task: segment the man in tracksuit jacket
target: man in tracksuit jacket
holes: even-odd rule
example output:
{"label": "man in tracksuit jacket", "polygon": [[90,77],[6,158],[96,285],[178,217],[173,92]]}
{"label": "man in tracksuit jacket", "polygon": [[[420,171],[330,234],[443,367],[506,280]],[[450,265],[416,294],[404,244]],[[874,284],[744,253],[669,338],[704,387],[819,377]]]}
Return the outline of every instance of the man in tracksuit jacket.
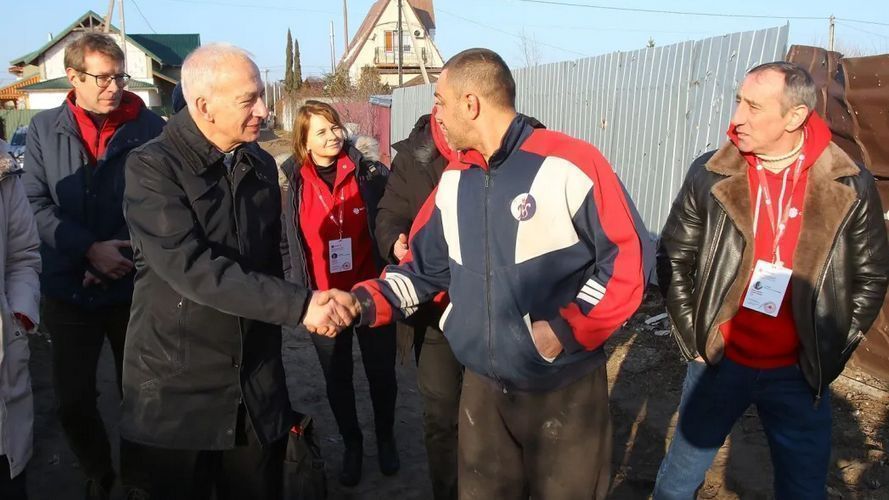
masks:
{"label": "man in tracksuit jacket", "polygon": [[486,49],[471,49],[454,56],[445,66],[436,89],[436,117],[458,154],[416,218],[409,240],[409,252],[399,266],[389,266],[381,279],[361,283],[353,289],[361,309],[361,323],[377,325],[404,318],[441,291],[449,292],[451,302],[440,323],[459,361],[466,366],[460,407],[458,484],[461,498],[604,498],[608,488],[611,436],[603,344],[640,305],[654,250],[632,202],[604,157],[591,145],[556,132],[533,128],[525,117],[515,112],[515,85],[508,67],[496,53]]}

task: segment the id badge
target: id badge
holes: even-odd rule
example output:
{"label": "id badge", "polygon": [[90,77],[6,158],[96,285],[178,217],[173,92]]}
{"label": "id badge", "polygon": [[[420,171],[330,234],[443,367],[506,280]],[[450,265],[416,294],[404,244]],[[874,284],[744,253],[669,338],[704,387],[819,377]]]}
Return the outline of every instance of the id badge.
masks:
{"label": "id badge", "polygon": [[330,272],[333,274],[352,270],[353,261],[352,258],[352,249],[351,238],[346,238],[342,239],[334,240],[329,241],[329,258]]}
{"label": "id badge", "polygon": [[777,317],[792,275],[792,270],[770,262],[758,260],[756,264],[752,279],[742,305],[746,308],[757,311],[772,317]]}

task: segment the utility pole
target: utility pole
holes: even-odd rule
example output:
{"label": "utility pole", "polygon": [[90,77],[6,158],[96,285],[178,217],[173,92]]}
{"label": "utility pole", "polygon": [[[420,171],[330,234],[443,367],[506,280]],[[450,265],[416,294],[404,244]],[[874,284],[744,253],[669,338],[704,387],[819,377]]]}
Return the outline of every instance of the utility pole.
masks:
{"label": "utility pole", "polygon": [[403,38],[402,15],[402,0],[398,0],[397,10],[398,20],[397,24],[398,62],[398,77],[399,87],[403,86]]}
{"label": "utility pole", "polygon": [[829,18],[829,30],[828,51],[834,51],[835,47],[835,16],[831,15]]}
{"label": "utility pole", "polygon": [[350,40],[349,36],[348,23],[348,15],[347,0],[343,0],[343,7],[344,29],[344,51],[343,58],[348,50]]}
{"label": "utility pole", "polygon": [[121,35],[121,45],[123,50],[124,56],[124,72],[127,73],[126,40],[125,15],[124,10],[124,0],[119,0],[119,7],[121,26],[120,37]]}
{"label": "utility pole", "polygon": [[271,104],[274,110],[274,104],[269,99],[271,96],[271,90],[269,82],[269,70],[267,67],[264,71],[265,75],[264,83],[265,95],[265,100],[267,104]]}
{"label": "utility pole", "polygon": [[331,74],[335,72],[335,50],[334,31],[334,27],[332,19],[329,24],[330,53]]}
{"label": "utility pole", "polygon": [[103,31],[105,33],[109,33],[110,28],[110,24],[112,20],[115,0],[109,0],[109,3],[106,16],[105,15]]}

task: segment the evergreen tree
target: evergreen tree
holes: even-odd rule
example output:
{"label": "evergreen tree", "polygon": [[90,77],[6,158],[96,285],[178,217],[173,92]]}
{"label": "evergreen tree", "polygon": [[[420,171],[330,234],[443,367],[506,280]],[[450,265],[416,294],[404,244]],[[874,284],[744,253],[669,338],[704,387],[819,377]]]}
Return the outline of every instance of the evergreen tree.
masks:
{"label": "evergreen tree", "polygon": [[285,76],[284,80],[285,90],[288,92],[294,91],[294,87],[293,83],[294,79],[293,68],[293,43],[290,29],[288,29],[287,34],[285,66]]}
{"label": "evergreen tree", "polygon": [[299,45],[298,39],[294,39],[294,67],[292,71],[294,87],[296,89],[302,88],[303,83],[301,69],[301,65]]}

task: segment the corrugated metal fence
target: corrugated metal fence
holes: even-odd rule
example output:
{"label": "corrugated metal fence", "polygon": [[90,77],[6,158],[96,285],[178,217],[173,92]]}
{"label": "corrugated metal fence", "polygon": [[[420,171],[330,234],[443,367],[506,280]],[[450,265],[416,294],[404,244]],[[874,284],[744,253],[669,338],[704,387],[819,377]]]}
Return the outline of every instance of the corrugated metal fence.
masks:
{"label": "corrugated metal fence", "polygon": [[[650,232],[659,232],[688,167],[695,157],[720,145],[724,140],[739,83],[748,69],[758,64],[783,59],[786,52],[789,26],[733,34],[630,52],[620,52],[573,61],[556,63],[513,71],[517,86],[517,107],[520,112],[536,117],[548,127],[588,141],[596,145],[611,162],[632,196]],[[433,85],[396,89],[393,95],[391,131],[393,142],[406,138],[418,116],[430,112],[433,100]]]}

